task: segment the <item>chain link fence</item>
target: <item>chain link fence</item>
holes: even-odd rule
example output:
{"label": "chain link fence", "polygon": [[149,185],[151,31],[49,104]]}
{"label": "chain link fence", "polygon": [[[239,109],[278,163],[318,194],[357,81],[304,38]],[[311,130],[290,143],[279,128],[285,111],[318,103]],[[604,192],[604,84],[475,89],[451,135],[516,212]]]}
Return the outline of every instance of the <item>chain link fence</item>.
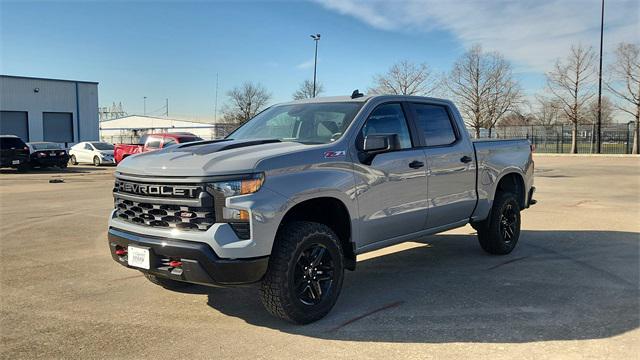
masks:
{"label": "chain link fence", "polygon": [[[571,153],[573,125],[552,125],[548,126],[538,125],[531,126],[498,126],[491,130],[491,138],[502,139],[528,139],[535,147],[537,153]],[[632,150],[635,123],[619,124],[602,126],[601,154],[630,154]],[[597,153],[597,129],[592,125],[579,125],[577,133],[577,153]],[[480,134],[480,138],[489,138],[489,131],[483,128]],[[475,137],[474,129],[469,129],[470,136]]]}
{"label": "chain link fence", "polygon": [[[527,139],[535,145],[537,153],[570,153],[573,127],[572,125],[533,125],[531,126],[498,126],[491,130],[491,138],[502,139]],[[148,133],[177,132],[190,132],[206,140],[223,138],[235,129],[235,125],[216,124],[211,126],[191,128],[174,127],[170,128],[110,129],[101,129],[100,140],[114,144],[121,143],[134,144],[139,142],[140,137]],[[630,154],[632,150],[635,123],[608,125],[602,127],[602,139],[601,154]],[[577,153],[596,153],[596,128],[592,125],[579,125],[577,133]],[[480,133],[480,138],[489,138],[489,131],[483,128]],[[470,136],[475,137],[474,129],[468,129]]]}

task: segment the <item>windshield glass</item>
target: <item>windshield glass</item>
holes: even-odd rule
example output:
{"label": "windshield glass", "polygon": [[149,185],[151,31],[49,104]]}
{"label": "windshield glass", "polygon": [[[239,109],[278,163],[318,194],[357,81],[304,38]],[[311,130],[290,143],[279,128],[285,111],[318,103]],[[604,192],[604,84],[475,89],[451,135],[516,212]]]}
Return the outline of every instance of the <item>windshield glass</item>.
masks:
{"label": "windshield glass", "polygon": [[64,148],[63,144],[48,142],[44,143],[30,143],[31,147],[35,150],[39,150],[58,149],[62,149]]}
{"label": "windshield glass", "polygon": [[105,151],[114,150],[114,146],[112,144],[100,142],[93,142],[91,143],[96,150],[100,150]]}
{"label": "windshield glass", "polygon": [[311,103],[275,106],[264,111],[243,125],[226,138],[231,139],[278,139],[282,141],[292,141],[307,144],[325,144],[336,140],[341,137],[363,104],[359,102],[338,102],[334,103]]}

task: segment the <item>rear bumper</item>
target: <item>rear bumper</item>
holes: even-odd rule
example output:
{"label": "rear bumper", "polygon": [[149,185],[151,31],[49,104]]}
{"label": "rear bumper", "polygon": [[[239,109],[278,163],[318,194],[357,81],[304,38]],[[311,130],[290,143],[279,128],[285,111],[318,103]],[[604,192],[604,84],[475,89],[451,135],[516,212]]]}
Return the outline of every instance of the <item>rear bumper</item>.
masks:
{"label": "rear bumper", "polygon": [[[268,256],[264,257],[247,259],[222,259],[217,256],[208,244],[188,241],[146,236],[110,228],[108,234],[109,247],[113,260],[124,266],[157,276],[185,282],[207,285],[220,286],[229,286],[255,283],[261,280],[267,270],[268,262]],[[116,254],[116,247],[126,249],[130,245],[149,249],[150,255],[150,270],[128,266],[127,255],[120,256]],[[182,262],[181,268],[172,268],[167,265],[169,260],[176,260]]]}
{"label": "rear bumper", "polygon": [[66,156],[61,156],[59,157],[41,157],[43,158],[32,157],[30,160],[30,164],[33,166],[49,166],[60,165],[68,163],[70,157]]}

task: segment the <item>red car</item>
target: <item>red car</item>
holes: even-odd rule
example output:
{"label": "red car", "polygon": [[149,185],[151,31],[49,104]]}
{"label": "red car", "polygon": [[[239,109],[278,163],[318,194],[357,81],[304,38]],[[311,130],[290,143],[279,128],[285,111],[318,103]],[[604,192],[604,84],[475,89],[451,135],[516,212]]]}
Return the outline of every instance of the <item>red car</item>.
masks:
{"label": "red car", "polygon": [[114,158],[117,165],[120,162],[129,155],[158,150],[174,144],[198,141],[202,140],[201,138],[193,134],[180,132],[181,133],[169,133],[147,134],[141,137],[139,144],[116,144],[114,150]]}

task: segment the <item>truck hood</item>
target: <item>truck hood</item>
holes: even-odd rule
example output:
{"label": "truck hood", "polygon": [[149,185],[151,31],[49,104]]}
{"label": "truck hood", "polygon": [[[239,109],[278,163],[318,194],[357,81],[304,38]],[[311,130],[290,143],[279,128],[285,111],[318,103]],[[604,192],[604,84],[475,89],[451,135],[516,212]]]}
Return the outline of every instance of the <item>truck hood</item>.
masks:
{"label": "truck hood", "polygon": [[270,157],[290,153],[309,146],[298,143],[290,142],[281,142],[277,140],[223,140],[225,139],[183,144],[157,151],[143,153],[126,157],[118,166],[118,171],[127,174],[165,177],[163,176],[206,176],[247,173],[253,171],[260,160]]}

